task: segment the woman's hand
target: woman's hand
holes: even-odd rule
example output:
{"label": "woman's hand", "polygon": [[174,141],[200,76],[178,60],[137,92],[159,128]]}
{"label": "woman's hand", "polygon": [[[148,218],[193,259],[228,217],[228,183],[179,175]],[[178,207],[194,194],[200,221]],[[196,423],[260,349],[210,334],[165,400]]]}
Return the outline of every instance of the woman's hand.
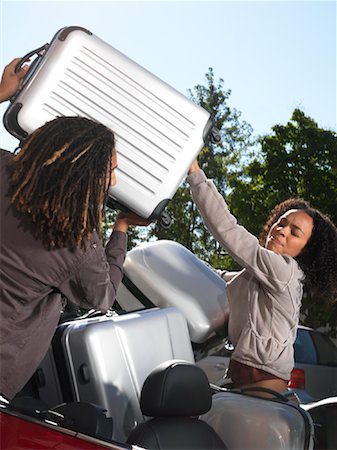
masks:
{"label": "woman's hand", "polygon": [[26,64],[20,68],[20,70],[15,74],[15,68],[21,58],[16,58],[4,68],[0,85],[0,103],[10,99],[17,91],[21,85],[24,77],[29,69],[29,65]]}
{"label": "woman's hand", "polygon": [[194,160],[194,161],[191,166],[188,172],[188,176],[189,175],[192,173],[200,170],[200,168],[197,160]]}
{"label": "woman's hand", "polygon": [[130,225],[139,226],[148,226],[151,222],[151,220],[145,219],[132,212],[128,212],[126,213],[123,212],[119,213],[116,219],[114,226],[114,230],[117,231],[127,232]]}

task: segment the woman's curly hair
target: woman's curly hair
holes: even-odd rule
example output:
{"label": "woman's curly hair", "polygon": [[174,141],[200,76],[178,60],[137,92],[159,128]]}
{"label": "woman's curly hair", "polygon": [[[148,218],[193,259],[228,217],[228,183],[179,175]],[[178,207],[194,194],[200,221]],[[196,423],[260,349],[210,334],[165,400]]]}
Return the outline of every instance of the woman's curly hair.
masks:
{"label": "woman's curly hair", "polygon": [[102,124],[83,117],[58,117],[42,126],[30,135],[23,143],[21,150],[14,156],[10,166],[10,192],[12,203],[18,212],[31,227],[34,236],[42,241],[45,247],[49,249],[66,247],[73,248],[79,245],[85,246],[85,241],[95,229],[100,234],[102,219],[102,214],[108,197],[107,186],[111,185],[112,157],[115,145],[114,133]]}
{"label": "woman's curly hair", "polygon": [[271,226],[284,214],[291,209],[297,209],[305,211],[313,220],[313,229],[311,237],[302,252],[295,258],[305,275],[305,286],[309,293],[323,298],[329,304],[337,301],[337,228],[328,217],[316,209],[311,207],[308,202],[300,198],[291,198],[277,205],[272,211],[259,237],[260,243],[264,247]]}

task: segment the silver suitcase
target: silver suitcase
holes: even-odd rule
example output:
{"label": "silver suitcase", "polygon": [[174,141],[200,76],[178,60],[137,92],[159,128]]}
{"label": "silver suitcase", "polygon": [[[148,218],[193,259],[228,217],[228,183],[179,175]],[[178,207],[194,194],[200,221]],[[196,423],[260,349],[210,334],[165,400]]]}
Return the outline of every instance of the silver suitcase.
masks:
{"label": "silver suitcase", "polygon": [[117,185],[110,189],[110,197],[115,203],[133,211],[145,218],[157,219],[178,188],[193,161],[209,137],[218,138],[209,113],[170,86],[86,29],[79,27],[66,27],[58,31],[50,43],[26,55],[38,54],[25,78],[22,89],[12,101],[4,116],[4,125],[9,132],[21,140],[46,122],[58,116],[85,116],[98,121],[111,128],[116,136],[116,146],[118,154]]}
{"label": "silver suitcase", "polygon": [[183,315],[187,322],[192,342],[198,344],[204,343],[216,333],[221,333],[226,326],[224,313],[228,308],[226,285],[223,279],[211,270],[208,266],[185,247],[178,243],[168,240],[159,240],[154,242],[147,242],[136,246],[128,252],[123,266],[124,276],[116,295],[117,302],[124,310],[129,311],[156,306],[161,308],[170,307],[176,307]]}
{"label": "silver suitcase", "polygon": [[[79,401],[92,403],[100,406],[107,410],[107,417],[113,418],[113,438],[123,442],[137,424],[144,421],[139,404],[140,393],[144,381],[151,371],[159,364],[167,360],[176,359],[194,361],[193,353],[187,326],[185,319],[175,308],[156,309],[125,314],[120,316],[94,318],[70,322],[62,325],[58,338],[58,361],[64,360],[62,372],[66,369],[70,383],[71,398],[66,398],[67,401]],[[55,352],[56,343],[54,339],[53,347]],[[60,350],[64,358],[60,359]]]}

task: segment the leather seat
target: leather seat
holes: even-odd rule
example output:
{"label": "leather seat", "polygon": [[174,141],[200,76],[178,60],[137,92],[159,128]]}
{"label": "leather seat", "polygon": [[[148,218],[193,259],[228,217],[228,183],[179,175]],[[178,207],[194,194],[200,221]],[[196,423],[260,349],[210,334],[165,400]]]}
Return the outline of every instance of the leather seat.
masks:
{"label": "leather seat", "polygon": [[212,396],[211,389],[205,374],[200,368],[192,363],[185,361],[172,360],[161,364],[152,371],[145,381],[141,391],[140,403],[141,409],[144,415],[152,418],[136,427],[128,438],[128,443],[137,445],[152,450],[158,449],[167,450],[211,450],[227,448],[215,431],[205,422],[198,419],[199,415],[210,410],[212,402]]}

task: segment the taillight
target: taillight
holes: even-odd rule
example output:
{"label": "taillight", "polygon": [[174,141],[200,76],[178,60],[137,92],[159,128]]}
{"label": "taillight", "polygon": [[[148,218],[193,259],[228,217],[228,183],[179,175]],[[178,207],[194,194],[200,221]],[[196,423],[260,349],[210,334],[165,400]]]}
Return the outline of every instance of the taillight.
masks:
{"label": "taillight", "polygon": [[288,383],[288,387],[291,388],[305,389],[305,374],[304,370],[296,368],[294,368],[291,373],[289,382]]}

